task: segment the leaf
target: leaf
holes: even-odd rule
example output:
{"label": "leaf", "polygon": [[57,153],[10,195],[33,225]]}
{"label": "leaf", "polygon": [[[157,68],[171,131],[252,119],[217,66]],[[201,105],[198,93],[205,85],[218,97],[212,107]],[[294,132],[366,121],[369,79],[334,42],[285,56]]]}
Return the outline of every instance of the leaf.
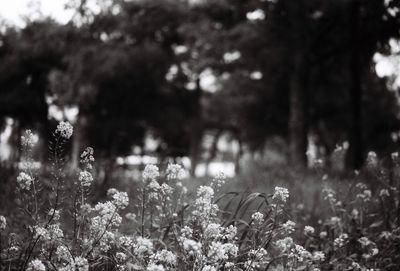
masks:
{"label": "leaf", "polygon": [[375,228],[380,226],[384,223],[382,222],[384,221],[381,220],[377,221],[371,224],[370,226],[371,228]]}

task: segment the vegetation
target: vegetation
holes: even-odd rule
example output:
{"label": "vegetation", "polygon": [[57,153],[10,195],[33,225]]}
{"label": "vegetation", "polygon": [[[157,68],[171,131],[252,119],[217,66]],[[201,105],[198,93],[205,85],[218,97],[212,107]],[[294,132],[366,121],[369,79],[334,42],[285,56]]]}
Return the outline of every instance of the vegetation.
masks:
{"label": "vegetation", "polygon": [[[94,12],[87,1],[71,1],[68,8],[76,13],[68,24],[61,25],[47,18],[28,21],[24,29],[16,29],[5,24],[0,35],[0,108],[1,123],[5,126],[7,118],[12,118],[15,135],[10,146],[18,146],[19,135],[26,128],[38,131],[43,139],[49,138],[56,121],[47,112],[58,109],[58,121],[68,118],[68,109],[75,108],[79,113],[69,121],[74,122],[76,133],[71,148],[71,155],[76,167],[81,147],[90,145],[97,149],[99,160],[114,161],[116,157],[131,154],[133,146],[146,154],[144,139],[150,134],[159,141],[155,151],[160,158],[166,160],[184,156],[191,157],[193,174],[198,163],[203,160],[202,141],[210,132],[216,139],[226,131],[241,144],[241,151],[256,152],[262,150],[270,140],[278,137],[287,142],[285,151],[292,166],[305,166],[307,162],[306,152],[308,138],[314,137],[321,157],[329,159],[337,144],[348,141],[347,168],[360,168],[368,151],[373,150],[379,154],[390,154],[396,146],[391,137],[399,128],[396,87],[392,88],[390,83],[393,78],[378,78],[374,70],[373,55],[378,52],[383,55],[397,54],[390,48],[400,36],[399,1],[317,1],[313,0],[245,1],[208,0],[188,1],[126,1],[114,0],[100,5],[98,11]],[[216,82],[212,87],[205,85],[207,75],[212,75]],[[14,161],[18,162],[18,152],[14,150]]]}
{"label": "vegetation", "polygon": [[[73,127],[67,122],[60,122],[54,133],[54,139],[51,144],[52,158],[51,179],[46,183],[35,175],[30,153],[34,144],[34,136],[30,130],[26,131],[21,139],[24,155],[24,167],[15,180],[17,192],[16,205],[9,217],[0,216],[0,264],[2,269],[12,270],[209,270],[397,270],[400,266],[398,251],[400,244],[399,220],[400,198],[398,176],[387,176],[380,166],[375,154],[370,153],[365,173],[370,175],[371,185],[360,182],[349,188],[347,194],[325,186],[321,194],[325,203],[318,207],[325,210],[313,227],[307,223],[313,220],[300,204],[294,209],[288,209],[289,189],[277,186],[271,194],[259,192],[246,193],[230,192],[221,194],[226,178],[221,173],[208,184],[199,186],[192,197],[182,181],[184,171],[180,165],[170,163],[162,175],[156,165],[147,165],[136,188],[135,197],[130,199],[127,193],[110,187],[107,201],[91,204],[90,197],[94,178],[91,172],[95,161],[93,148],[86,148],[80,156],[81,169],[75,178],[66,178],[62,149],[73,134]],[[394,153],[391,157],[396,170],[400,166],[399,153]]]}

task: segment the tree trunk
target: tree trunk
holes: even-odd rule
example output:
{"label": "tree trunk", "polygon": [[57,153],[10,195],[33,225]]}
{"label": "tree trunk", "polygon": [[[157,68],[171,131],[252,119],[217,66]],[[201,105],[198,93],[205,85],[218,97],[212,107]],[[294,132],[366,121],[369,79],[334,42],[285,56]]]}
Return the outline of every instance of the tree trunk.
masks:
{"label": "tree trunk", "polygon": [[190,153],[191,165],[190,172],[191,176],[195,176],[196,168],[199,162],[199,158],[201,154],[201,148],[203,129],[202,117],[201,106],[201,100],[202,92],[200,84],[200,79],[196,79],[196,89],[194,90],[193,111],[192,124],[190,128]]}
{"label": "tree trunk", "polygon": [[359,35],[360,27],[360,10],[358,1],[356,0],[351,2],[350,10],[351,40],[351,53],[349,63],[350,77],[350,91],[351,121],[348,132],[350,146],[347,155],[347,166],[352,169],[359,169],[363,163],[363,129],[362,106],[362,95],[361,74],[362,74],[360,62],[360,39]]}
{"label": "tree trunk", "polygon": [[80,155],[83,150],[87,147],[87,140],[86,136],[87,126],[89,122],[89,117],[84,114],[80,114],[77,119],[77,122],[74,129],[73,141],[71,157],[71,169],[75,170],[79,167]]}
{"label": "tree trunk", "polygon": [[299,53],[295,58],[294,66],[290,80],[290,86],[289,101],[290,105],[289,120],[290,154],[290,163],[294,166],[303,167],[307,167],[307,158],[306,154],[307,148],[307,124],[306,101],[307,97],[305,82],[307,74],[304,70],[308,68],[304,64],[304,57]]}

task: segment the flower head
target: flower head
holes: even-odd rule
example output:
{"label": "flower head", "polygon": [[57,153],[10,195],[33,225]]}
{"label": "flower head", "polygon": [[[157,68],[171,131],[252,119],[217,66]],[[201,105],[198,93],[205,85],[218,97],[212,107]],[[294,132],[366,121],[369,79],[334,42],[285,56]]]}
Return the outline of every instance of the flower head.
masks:
{"label": "flower head", "polygon": [[46,269],[45,265],[38,259],[35,259],[33,260],[28,264],[27,271],[45,271]]}
{"label": "flower head", "polygon": [[92,184],[93,180],[93,177],[91,173],[85,170],[84,170],[79,173],[79,181],[81,185],[81,186],[88,187]]}
{"label": "flower head", "polygon": [[252,214],[251,217],[254,222],[254,223],[259,225],[263,223],[264,221],[264,216],[263,214],[259,212],[256,212]]}
{"label": "flower head", "polygon": [[66,121],[66,122],[63,121],[59,123],[56,129],[56,133],[57,133],[62,137],[66,139],[68,139],[72,136],[73,132],[73,127],[70,123]]}
{"label": "flower head", "polygon": [[167,171],[166,169],[167,179],[170,180],[175,179],[179,180],[183,178],[185,172],[184,171],[182,167],[178,164],[168,164]]}
{"label": "flower head", "polygon": [[159,168],[156,166],[151,164],[146,166],[142,174],[143,179],[146,180],[155,180],[158,176],[159,178],[160,173],[159,172]]}
{"label": "flower head", "polygon": [[35,137],[31,130],[29,130],[29,129],[25,131],[24,135],[21,136],[21,140],[22,146],[29,148],[32,148],[34,146],[35,142]]}
{"label": "flower head", "polygon": [[289,192],[287,188],[279,187],[275,187],[274,193],[272,197],[272,199],[284,202],[286,202],[286,201],[289,196]]}
{"label": "flower head", "polygon": [[18,175],[17,180],[17,182],[20,188],[24,190],[30,190],[32,182],[33,182],[33,178],[29,175],[23,172],[22,172]]}

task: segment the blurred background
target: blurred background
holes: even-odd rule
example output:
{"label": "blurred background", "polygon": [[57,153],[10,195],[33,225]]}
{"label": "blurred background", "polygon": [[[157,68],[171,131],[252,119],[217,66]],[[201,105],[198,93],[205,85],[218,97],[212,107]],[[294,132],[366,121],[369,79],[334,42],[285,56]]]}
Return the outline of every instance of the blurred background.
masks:
{"label": "blurred background", "polygon": [[16,0],[0,2],[0,158],[2,183],[7,182],[6,175],[18,166],[21,158],[20,137],[24,129],[30,129],[38,135],[34,156],[39,166],[45,165],[49,154],[47,144],[58,122],[66,119],[74,125],[74,135],[66,151],[72,169],[77,169],[81,150],[90,145],[102,170],[98,175],[103,184],[109,184],[116,178],[136,178],[144,164],[176,162],[185,166],[188,176],[201,177],[215,174],[220,171],[231,177],[279,169],[284,172],[306,169],[318,165],[335,172],[348,172],[362,167],[368,151],[373,151],[383,157],[398,150],[400,135],[399,93],[400,85],[400,2],[396,0],[62,0],[31,1]]}

